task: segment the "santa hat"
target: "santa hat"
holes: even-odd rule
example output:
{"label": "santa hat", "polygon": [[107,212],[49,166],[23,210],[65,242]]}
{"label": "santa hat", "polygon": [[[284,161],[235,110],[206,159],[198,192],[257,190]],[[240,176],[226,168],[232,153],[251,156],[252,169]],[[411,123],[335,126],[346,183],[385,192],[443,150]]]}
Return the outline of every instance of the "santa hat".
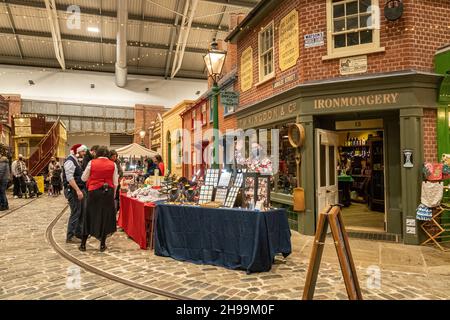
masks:
{"label": "santa hat", "polygon": [[83,151],[88,151],[88,147],[85,145],[80,145],[77,149],[77,153],[79,153]]}
{"label": "santa hat", "polygon": [[73,145],[70,149],[71,154],[75,154],[79,151],[76,150],[81,146],[83,145],[81,144],[77,144]]}

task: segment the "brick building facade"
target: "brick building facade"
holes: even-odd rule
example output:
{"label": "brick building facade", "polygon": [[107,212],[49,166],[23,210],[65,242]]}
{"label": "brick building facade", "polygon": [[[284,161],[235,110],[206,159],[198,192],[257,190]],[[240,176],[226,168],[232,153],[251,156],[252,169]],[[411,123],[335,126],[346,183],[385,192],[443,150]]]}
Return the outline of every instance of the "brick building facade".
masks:
{"label": "brick building facade", "polygon": [[[151,132],[149,132],[149,128],[158,120],[158,115],[161,115],[168,110],[162,106],[140,105],[136,105],[134,111],[135,116],[134,118],[135,124],[134,143],[141,144],[141,140],[139,132],[143,129],[146,133],[143,142],[146,147],[152,149],[156,146],[152,146],[152,139]],[[161,149],[160,144],[157,148],[160,152]],[[153,141],[157,141],[154,138]]]}
{"label": "brick building facade", "polygon": [[[403,236],[405,243],[419,244],[421,235],[416,225],[411,223],[415,218],[415,210],[420,201],[421,166],[423,161],[437,161],[436,125],[437,121],[437,89],[442,78],[434,73],[433,59],[438,48],[450,43],[450,2],[439,0],[405,0],[403,13],[393,21],[388,20],[389,9],[386,0],[345,1],[341,0],[262,0],[226,40],[237,45],[237,65],[240,102],[236,115],[238,128],[275,128],[295,122],[303,124],[306,134],[305,146],[302,151],[301,183],[306,192],[306,211],[298,214],[298,229],[305,234],[314,234],[317,215],[326,203],[337,201],[337,182],[334,190],[328,174],[322,184],[320,152],[335,146],[321,140],[329,139],[341,124],[368,125],[374,120],[380,120],[382,124],[377,132],[382,134],[385,155],[383,164],[385,195],[383,199],[385,216],[383,232]],[[278,205],[292,205],[292,197],[275,192],[273,197]],[[413,150],[414,168],[404,167],[404,152]]]}
{"label": "brick building facade", "polygon": [[[213,84],[211,78],[208,81],[208,91],[205,93],[181,114],[182,120],[182,126],[189,134],[189,148],[186,144],[183,151],[184,156],[183,175],[187,177],[191,177],[199,170],[203,171],[207,166],[208,159],[198,155],[199,153],[203,154],[206,148],[212,148],[212,135],[211,131],[213,127],[212,93],[211,89]],[[219,49],[227,51],[227,55],[222,72],[223,76],[218,84],[221,92],[227,91],[238,92],[237,69],[237,45],[218,40]],[[219,93],[218,101],[219,105],[219,129],[224,136],[227,131],[234,131],[237,127],[237,123],[234,106],[223,106]],[[240,23],[246,17],[242,14],[230,13],[230,28],[232,29]],[[195,122],[201,124],[196,137],[194,125]],[[195,163],[191,159],[196,159]]]}

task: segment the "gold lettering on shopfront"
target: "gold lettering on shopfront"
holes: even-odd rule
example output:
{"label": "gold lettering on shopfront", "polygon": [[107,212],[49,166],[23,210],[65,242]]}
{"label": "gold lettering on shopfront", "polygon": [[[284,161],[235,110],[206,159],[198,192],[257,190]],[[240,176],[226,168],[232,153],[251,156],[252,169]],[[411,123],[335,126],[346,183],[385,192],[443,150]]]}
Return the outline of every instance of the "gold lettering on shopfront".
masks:
{"label": "gold lettering on shopfront", "polygon": [[314,109],[331,109],[338,108],[355,107],[359,106],[362,107],[366,106],[385,105],[390,105],[399,103],[400,93],[387,93],[385,94],[379,94],[363,96],[340,97],[338,98],[314,99]]}
{"label": "gold lettering on shopfront", "polygon": [[238,119],[238,126],[241,128],[246,128],[252,126],[258,126],[265,123],[269,122],[273,122],[289,118],[296,115],[297,109],[297,102],[293,102],[288,104],[282,105],[247,117],[242,119]]}

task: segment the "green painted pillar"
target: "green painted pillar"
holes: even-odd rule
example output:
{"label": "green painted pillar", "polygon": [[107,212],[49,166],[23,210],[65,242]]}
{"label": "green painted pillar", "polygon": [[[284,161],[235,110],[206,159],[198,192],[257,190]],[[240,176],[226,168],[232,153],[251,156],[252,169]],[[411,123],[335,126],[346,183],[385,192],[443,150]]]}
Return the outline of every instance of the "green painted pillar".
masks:
{"label": "green painted pillar", "polygon": [[219,88],[217,84],[218,83],[214,83],[212,90],[213,112],[213,122],[214,136],[214,140],[213,163],[212,168],[219,168],[219,131],[218,133],[219,127],[219,122],[218,101],[218,97],[220,89]]}
{"label": "green painted pillar", "polygon": [[[420,203],[422,175],[422,166],[424,162],[423,149],[423,108],[407,108],[400,110],[400,151],[402,155],[404,149],[411,149],[413,152],[413,168],[403,168],[403,158],[401,164],[402,207],[404,243],[417,245],[420,244],[420,240],[419,224],[416,219],[416,211],[417,207]],[[408,234],[406,226],[407,221],[416,221],[415,234]]]}
{"label": "green painted pillar", "polygon": [[386,179],[385,184],[386,204],[386,212],[387,232],[389,233],[402,235],[403,220],[401,207],[402,205],[402,195],[401,174],[399,167],[402,163],[400,148],[400,121],[398,115],[388,116],[383,118],[384,127],[385,149],[386,160],[385,165],[385,175]]}
{"label": "green painted pillar", "polygon": [[304,126],[305,132],[305,142],[302,151],[301,178],[301,185],[305,191],[305,206],[306,208],[305,212],[299,213],[298,218],[299,232],[306,235],[314,235],[316,227],[316,205],[315,196],[316,192],[315,187],[314,166],[315,168],[314,145],[314,120],[313,116],[299,116],[298,122]]}

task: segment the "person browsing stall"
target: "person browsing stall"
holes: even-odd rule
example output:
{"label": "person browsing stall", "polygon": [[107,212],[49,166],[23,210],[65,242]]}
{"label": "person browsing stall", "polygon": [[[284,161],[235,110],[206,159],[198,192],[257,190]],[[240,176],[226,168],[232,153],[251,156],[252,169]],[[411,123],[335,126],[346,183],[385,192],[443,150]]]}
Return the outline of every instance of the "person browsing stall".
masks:
{"label": "person browsing stall", "polygon": [[87,147],[78,143],[71,148],[71,153],[64,163],[63,170],[63,178],[64,194],[69,203],[70,209],[70,214],[67,229],[66,243],[74,243],[73,238],[74,236],[81,239],[81,229],[80,220],[83,209],[83,200],[85,196],[85,184],[81,179],[83,172],[82,168],[78,160],[78,157],[84,157],[87,151]]}
{"label": "person browsing stall", "polygon": [[107,236],[112,235],[116,230],[116,209],[114,199],[115,191],[118,186],[119,175],[117,165],[109,159],[109,152],[106,146],[100,146],[97,151],[97,158],[89,162],[82,176],[82,180],[87,183],[88,193],[85,213],[83,217],[82,238],[82,242],[79,248],[81,252],[86,250],[86,243],[89,236],[92,236],[101,241],[100,248],[101,253],[106,250],[106,240]]}
{"label": "person browsing stall", "polygon": [[[123,170],[120,161],[118,157],[118,154],[116,150],[110,150],[110,155],[109,157],[112,162],[114,162],[117,168],[118,172],[119,179],[121,179],[123,176]],[[116,188],[115,197],[115,201],[117,212],[120,208],[120,188]]]}
{"label": "person browsing stall", "polygon": [[155,162],[157,166],[157,169],[159,169],[159,174],[160,176],[164,176],[165,174],[165,168],[162,157],[159,154],[155,156]]}
{"label": "person browsing stall", "polygon": [[92,160],[96,158],[96,154],[99,147],[98,145],[93,145],[90,150],[87,151],[85,156],[83,157],[82,166],[83,172],[86,168],[88,163]]}

